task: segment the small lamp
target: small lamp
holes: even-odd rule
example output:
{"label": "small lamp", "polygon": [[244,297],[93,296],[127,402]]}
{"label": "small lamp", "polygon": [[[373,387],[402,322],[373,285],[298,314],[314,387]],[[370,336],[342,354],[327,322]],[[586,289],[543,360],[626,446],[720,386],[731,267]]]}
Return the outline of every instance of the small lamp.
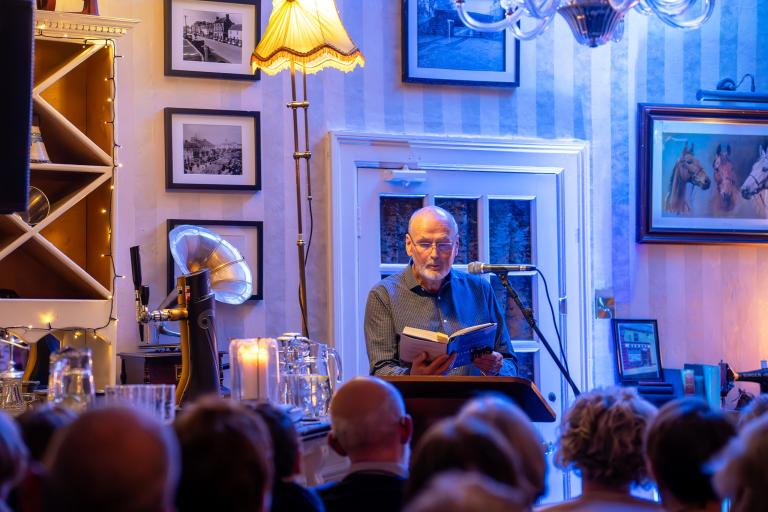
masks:
{"label": "small lamp", "polygon": [[269,338],[255,338],[251,339],[233,339],[230,343],[229,352],[231,360],[231,387],[232,397],[237,400],[278,403],[279,381],[279,365],[277,347],[277,340]]}
{"label": "small lamp", "polygon": [[[308,134],[308,108],[306,75],[316,73],[329,66],[345,72],[352,71],[357,65],[364,66],[364,57],[347,33],[343,25],[333,0],[273,0],[273,8],[267,28],[251,57],[252,72],[260,69],[270,76],[286,69],[290,69],[292,98],[287,107],[292,109],[294,142],[293,156],[295,167],[298,235],[297,240],[299,273],[299,302],[302,318],[302,332],[305,337],[309,337],[305,276],[306,258],[312,240],[312,197],[310,179],[310,157]],[[310,219],[309,243],[305,253],[302,220],[300,162],[303,158],[305,162],[307,186],[307,197]],[[298,108],[303,110],[304,124],[304,151],[299,150]],[[296,84],[296,68],[303,74],[303,101],[297,101]]]}

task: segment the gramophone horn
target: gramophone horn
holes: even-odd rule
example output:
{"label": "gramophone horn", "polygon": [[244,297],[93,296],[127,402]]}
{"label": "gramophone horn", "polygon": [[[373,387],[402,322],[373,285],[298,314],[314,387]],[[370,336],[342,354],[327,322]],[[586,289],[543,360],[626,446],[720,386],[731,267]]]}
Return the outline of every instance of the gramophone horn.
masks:
{"label": "gramophone horn", "polygon": [[212,231],[198,226],[186,225],[181,225],[174,228],[169,234],[169,243],[172,256],[184,275],[204,269],[209,269],[211,289],[217,301],[229,304],[241,304],[250,298],[252,294],[252,275],[249,267],[240,253],[234,246]]}

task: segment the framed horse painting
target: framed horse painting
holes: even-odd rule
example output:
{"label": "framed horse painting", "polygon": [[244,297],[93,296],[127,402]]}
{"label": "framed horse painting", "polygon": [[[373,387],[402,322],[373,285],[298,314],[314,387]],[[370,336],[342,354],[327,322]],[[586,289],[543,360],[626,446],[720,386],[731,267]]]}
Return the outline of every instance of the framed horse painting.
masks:
{"label": "framed horse painting", "polygon": [[644,243],[728,243],[739,242],[768,243],[768,110],[640,104],[638,115],[637,196],[637,241]]}

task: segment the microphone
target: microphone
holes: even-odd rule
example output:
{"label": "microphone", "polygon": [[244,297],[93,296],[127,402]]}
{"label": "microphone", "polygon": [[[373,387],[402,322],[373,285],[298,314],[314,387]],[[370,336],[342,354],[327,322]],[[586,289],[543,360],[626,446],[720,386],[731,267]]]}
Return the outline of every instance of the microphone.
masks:
{"label": "microphone", "polygon": [[471,274],[498,273],[518,272],[535,271],[537,270],[536,266],[527,264],[487,264],[480,262],[471,262],[468,266],[468,272]]}

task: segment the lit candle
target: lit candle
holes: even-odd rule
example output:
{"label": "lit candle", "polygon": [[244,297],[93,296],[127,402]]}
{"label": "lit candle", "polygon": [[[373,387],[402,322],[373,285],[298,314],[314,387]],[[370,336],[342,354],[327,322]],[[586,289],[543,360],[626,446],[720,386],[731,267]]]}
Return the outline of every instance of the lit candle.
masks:
{"label": "lit candle", "polygon": [[269,353],[266,347],[262,347],[258,339],[253,342],[240,346],[240,357],[242,368],[242,400],[266,400],[268,396],[267,382],[269,359]]}

